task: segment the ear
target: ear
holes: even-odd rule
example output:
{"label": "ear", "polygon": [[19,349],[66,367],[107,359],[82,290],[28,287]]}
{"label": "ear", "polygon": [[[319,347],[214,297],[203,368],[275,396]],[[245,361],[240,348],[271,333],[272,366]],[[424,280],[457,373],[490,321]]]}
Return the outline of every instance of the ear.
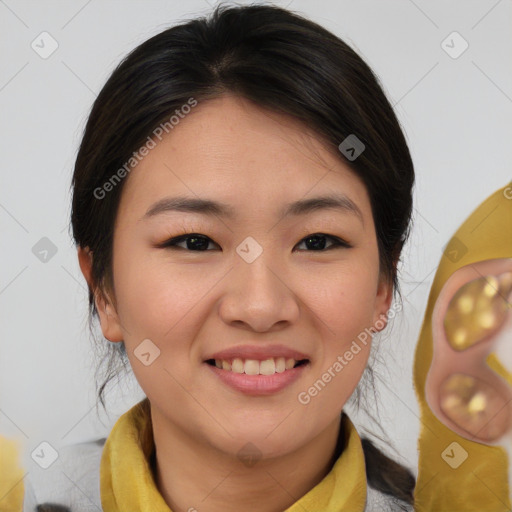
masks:
{"label": "ear", "polygon": [[387,325],[388,321],[387,317],[391,304],[393,296],[393,285],[391,280],[382,275],[379,280],[375,302],[373,325],[377,331],[382,331]]}
{"label": "ear", "polygon": [[93,291],[95,299],[95,304],[99,316],[102,331],[105,338],[112,342],[119,342],[123,341],[123,335],[120,322],[115,308],[107,293],[98,288],[93,281],[92,276],[92,270],[93,254],[88,247],[83,248],[78,246],[78,257],[80,268],[88,284],[89,289]]}

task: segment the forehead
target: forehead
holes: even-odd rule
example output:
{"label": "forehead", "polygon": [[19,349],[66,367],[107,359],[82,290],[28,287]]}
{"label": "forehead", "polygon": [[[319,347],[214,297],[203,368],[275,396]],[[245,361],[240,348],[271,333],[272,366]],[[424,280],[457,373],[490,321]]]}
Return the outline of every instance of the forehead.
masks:
{"label": "forehead", "polygon": [[222,96],[200,103],[178,122],[169,133],[164,135],[131,172],[123,191],[120,208],[129,207],[139,212],[150,203],[170,194],[214,198],[241,208],[252,206],[258,211],[266,204],[270,208],[308,196],[341,192],[347,195],[364,211],[369,205],[364,184],[333,150],[328,149],[320,137],[295,118],[263,109],[238,96]]}

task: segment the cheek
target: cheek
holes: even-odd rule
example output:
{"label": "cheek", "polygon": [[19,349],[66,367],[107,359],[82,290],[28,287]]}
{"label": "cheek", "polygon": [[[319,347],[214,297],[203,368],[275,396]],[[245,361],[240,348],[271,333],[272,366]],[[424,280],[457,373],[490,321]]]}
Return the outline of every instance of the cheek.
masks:
{"label": "cheek", "polygon": [[370,328],[374,316],[376,293],[376,285],[377,277],[372,275],[371,267],[359,270],[352,267],[341,269],[319,279],[309,278],[305,284],[304,289],[308,297],[308,303],[317,315],[323,320],[326,332],[331,334],[326,338],[336,341],[337,348],[350,341],[366,328]]}
{"label": "cheek", "polygon": [[350,267],[331,274],[330,279],[322,280],[322,286],[313,287],[314,278],[308,280],[304,289],[309,291],[310,302],[308,304],[313,310],[314,316],[320,319],[318,326],[320,338],[323,339],[322,353],[312,383],[311,396],[319,395],[319,399],[310,404],[317,415],[326,410],[337,410],[341,408],[357,386],[368,360],[371,347],[371,328],[373,323],[376,287],[375,281],[377,277],[372,275],[371,270],[363,271]]}
{"label": "cheek", "polygon": [[[206,295],[218,279],[214,274],[205,275],[192,265],[179,267],[179,272],[177,265],[149,257],[147,253],[138,256],[134,253],[129,258],[119,261],[115,271],[116,295],[118,299],[118,313],[123,328],[126,350],[134,375],[147,396],[157,404],[173,395],[173,400],[185,408],[187,401],[180,383],[187,382],[190,375],[191,346],[204,319],[201,315],[208,303]],[[146,365],[140,355],[149,352],[150,364]]]}
{"label": "cheek", "polygon": [[215,277],[211,274],[206,274],[193,265],[178,265],[167,262],[159,255],[152,257],[145,253],[139,255],[135,252],[128,258],[119,258],[115,272],[116,294],[119,304],[118,312],[126,332],[129,338],[138,337],[153,337],[162,341],[176,331],[182,329],[183,321],[200,301],[207,291],[212,287]]}

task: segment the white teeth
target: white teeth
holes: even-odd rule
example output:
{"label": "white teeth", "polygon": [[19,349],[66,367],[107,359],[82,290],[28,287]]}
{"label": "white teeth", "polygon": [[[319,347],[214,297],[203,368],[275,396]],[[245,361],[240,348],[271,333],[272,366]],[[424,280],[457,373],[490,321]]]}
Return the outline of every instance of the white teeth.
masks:
{"label": "white teeth", "polygon": [[245,361],[244,366],[244,373],[248,375],[256,375],[260,373],[260,362],[256,360],[251,360],[249,359]]}
{"label": "white teeth", "polygon": [[260,374],[265,375],[273,375],[276,371],[276,367],[275,362],[273,358],[272,358],[260,362],[260,366],[259,370]]}
{"label": "white teeth", "polygon": [[220,369],[231,371],[237,373],[244,373],[248,375],[272,375],[275,373],[281,373],[294,367],[298,360],[291,358],[277,357],[279,358],[271,358],[262,361],[249,359],[244,360],[240,358],[236,358],[231,361],[225,360],[215,360],[215,366]]}
{"label": "white teeth", "polygon": [[244,365],[243,360],[239,358],[235,358],[233,361],[232,366],[232,371],[238,373],[244,373]]}

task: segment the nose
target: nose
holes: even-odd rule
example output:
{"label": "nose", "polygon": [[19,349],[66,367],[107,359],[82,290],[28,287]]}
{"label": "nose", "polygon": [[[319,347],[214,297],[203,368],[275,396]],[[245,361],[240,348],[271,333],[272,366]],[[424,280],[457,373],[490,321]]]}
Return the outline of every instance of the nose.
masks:
{"label": "nose", "polygon": [[264,332],[282,329],[298,320],[300,313],[298,300],[293,291],[291,282],[287,282],[286,276],[274,266],[269,266],[270,261],[263,254],[250,264],[240,259],[230,273],[227,286],[220,303],[219,314],[223,321],[231,326],[239,327],[256,332]]}

